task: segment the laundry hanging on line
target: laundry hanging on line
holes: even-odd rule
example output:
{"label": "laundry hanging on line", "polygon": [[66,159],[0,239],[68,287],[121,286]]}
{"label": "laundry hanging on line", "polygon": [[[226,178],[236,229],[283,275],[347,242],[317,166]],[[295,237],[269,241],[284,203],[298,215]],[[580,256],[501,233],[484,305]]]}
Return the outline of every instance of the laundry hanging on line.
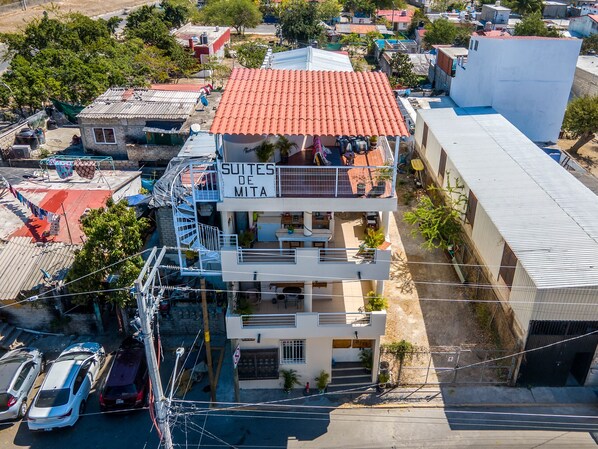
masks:
{"label": "laundry hanging on line", "polygon": [[74,170],[80,177],[88,179],[93,179],[95,174],[96,168],[96,164],[94,161],[77,159],[74,163]]}
{"label": "laundry hanging on line", "polygon": [[70,177],[73,175],[74,163],[71,161],[61,161],[55,160],[54,163],[57,173],[60,179],[65,179]]}
{"label": "laundry hanging on line", "polygon": [[30,201],[26,198],[11,185],[6,179],[2,178],[4,182],[8,187],[8,189],[18,201],[22,203],[26,208],[28,208],[35,217],[52,223],[60,221],[60,215],[52,213],[38,206]]}

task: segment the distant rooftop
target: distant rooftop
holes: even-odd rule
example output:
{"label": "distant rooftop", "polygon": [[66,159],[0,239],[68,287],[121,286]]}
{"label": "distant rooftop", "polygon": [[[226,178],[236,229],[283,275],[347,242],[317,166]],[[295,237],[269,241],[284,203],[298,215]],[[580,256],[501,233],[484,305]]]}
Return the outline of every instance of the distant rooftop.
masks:
{"label": "distant rooftop", "polygon": [[407,10],[395,9],[393,10],[380,10],[376,11],[376,16],[384,18],[392,23],[410,23],[413,15],[413,10]]}
{"label": "distant rooftop", "polygon": [[449,56],[449,57],[454,58],[461,56],[467,56],[468,54],[468,50],[467,48],[459,47],[450,47],[438,46],[437,49],[440,52],[442,52]]}
{"label": "distant rooftop", "polygon": [[592,56],[579,56],[577,62],[576,67],[580,69],[598,76],[598,55],[594,55]]}
{"label": "distant rooftop", "polygon": [[97,97],[95,101],[80,112],[77,117],[86,119],[99,118],[142,118],[147,119],[186,120],[193,111],[199,99],[199,93],[195,91],[181,91],[149,89],[110,88],[103,94]]}
{"label": "distant rooftop", "polygon": [[[205,33],[208,38],[208,44],[210,44],[217,40],[231,29],[224,26],[205,26],[193,25],[191,22],[172,32],[175,38],[184,44],[188,44],[188,39],[198,38]],[[195,42],[195,46],[200,46],[200,42]]]}
{"label": "distant rooftop", "polygon": [[269,53],[264,61],[264,68],[278,70],[288,69],[293,70],[347,71],[352,72],[353,68],[349,57],[345,54],[322,50],[311,47],[306,47],[293,50],[275,53]]}

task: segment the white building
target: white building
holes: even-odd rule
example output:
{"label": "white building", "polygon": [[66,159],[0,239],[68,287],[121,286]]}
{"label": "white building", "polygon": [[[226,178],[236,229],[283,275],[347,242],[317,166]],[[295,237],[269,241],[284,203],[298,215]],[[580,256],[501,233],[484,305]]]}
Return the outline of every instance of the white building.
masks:
{"label": "white building", "polygon": [[[226,318],[227,336],[240,345],[239,379],[241,388],[278,388],[280,369],[297,369],[302,383],[313,382],[322,369],[332,374],[332,385],[345,387],[368,384],[376,377],[376,369],[370,374],[355,366],[363,349],[372,349],[376,368],[380,337],[385,333],[386,311],[364,312],[364,297],[370,291],[382,292],[383,282],[389,278],[391,254],[389,242],[365,251],[359,247],[365,227],[363,213],[375,211],[383,233],[387,235],[390,212],[396,210],[396,163],[400,137],[408,134],[386,76],[382,73],[282,70],[234,69],[210,130],[215,136],[217,156],[200,156],[180,168],[171,186],[174,224],[178,245],[196,251],[200,257],[186,261],[184,251],[178,252],[184,275],[212,276],[228,283],[231,293]],[[353,165],[337,144],[338,135],[377,136],[378,144],[363,154],[356,154]],[[287,155],[271,154],[268,162],[259,162],[256,147],[266,141],[275,142],[283,135],[296,144]],[[387,137],[393,137],[396,143],[390,146]]]}
{"label": "white building", "polygon": [[[463,193],[468,199],[463,215],[466,245],[472,250],[491,282],[507,316],[513,316],[512,329],[527,349],[531,349],[598,330],[598,228],[598,197],[547,155],[503,117],[490,108],[418,110],[415,136],[416,148],[424,163],[429,181],[439,185],[446,185],[448,178],[454,186],[456,177],[464,184]],[[566,344],[527,354],[521,368],[519,382],[525,384],[563,385],[574,383],[590,385],[598,385],[598,359],[595,355],[598,333]]]}
{"label": "white building", "polygon": [[531,140],[537,142],[556,142],[559,134],[573,80],[577,58],[582,42],[577,39],[526,37],[494,37],[472,36],[467,60],[462,59],[458,61],[451,85],[450,95],[460,107],[490,106],[510,121]]}
{"label": "white building", "polygon": [[576,97],[591,96],[598,96],[598,55],[591,56],[579,56],[577,63],[571,94]]}
{"label": "white building", "polygon": [[483,23],[487,22],[491,22],[494,26],[499,25],[495,28],[501,28],[508,25],[509,18],[511,11],[511,9],[501,5],[499,0],[494,5],[490,4],[486,4],[482,5],[482,10],[479,19]]}
{"label": "white building", "polygon": [[578,37],[588,37],[594,34],[598,33],[598,14],[587,14],[580,17],[572,17],[570,20],[568,29],[571,34]]}

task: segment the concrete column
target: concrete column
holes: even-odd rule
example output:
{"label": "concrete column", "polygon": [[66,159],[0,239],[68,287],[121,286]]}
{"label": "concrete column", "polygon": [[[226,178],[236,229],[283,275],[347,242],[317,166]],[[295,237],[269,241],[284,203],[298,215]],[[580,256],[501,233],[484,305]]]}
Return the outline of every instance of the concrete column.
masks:
{"label": "concrete column", "polygon": [[307,312],[312,312],[313,287],[313,282],[311,281],[306,281],[304,285],[304,311]]}
{"label": "concrete column", "polygon": [[376,293],[377,295],[382,296],[384,291],[384,282],[383,280],[380,280],[376,281]]}
{"label": "concrete column", "polygon": [[304,212],[303,213],[303,232],[304,236],[311,236],[313,232],[312,231],[313,227],[312,220],[312,212],[308,212],[306,211]]}
{"label": "concrete column", "polygon": [[390,215],[390,211],[384,211],[382,212],[381,223],[381,230],[383,231],[385,238],[386,241],[390,241],[389,235]]}
{"label": "concrete column", "polygon": [[226,211],[221,211],[221,220],[223,233],[228,234],[232,234],[233,232],[232,228],[233,224],[233,219],[232,212]]}

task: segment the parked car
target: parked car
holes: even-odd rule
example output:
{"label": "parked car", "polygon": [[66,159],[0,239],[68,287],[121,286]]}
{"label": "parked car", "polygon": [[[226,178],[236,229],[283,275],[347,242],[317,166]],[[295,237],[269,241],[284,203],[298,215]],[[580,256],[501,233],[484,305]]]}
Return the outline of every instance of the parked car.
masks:
{"label": "parked car", "polygon": [[48,431],[56,428],[73,426],[84,411],[87,398],[105,358],[104,348],[98,343],[87,342],[72,345],[65,349],[53,363],[29,411],[27,422],[30,430],[43,430]]}
{"label": "parked car", "polygon": [[127,337],[115,354],[108,374],[100,395],[100,407],[101,411],[137,408],[145,406],[147,402],[149,387],[149,373],[143,344],[132,337]]}
{"label": "parked car", "polygon": [[26,414],[28,405],[28,399],[32,388],[38,375],[44,371],[45,365],[43,353],[34,348],[23,347],[10,351],[0,358],[0,420],[17,419],[21,418]]}

